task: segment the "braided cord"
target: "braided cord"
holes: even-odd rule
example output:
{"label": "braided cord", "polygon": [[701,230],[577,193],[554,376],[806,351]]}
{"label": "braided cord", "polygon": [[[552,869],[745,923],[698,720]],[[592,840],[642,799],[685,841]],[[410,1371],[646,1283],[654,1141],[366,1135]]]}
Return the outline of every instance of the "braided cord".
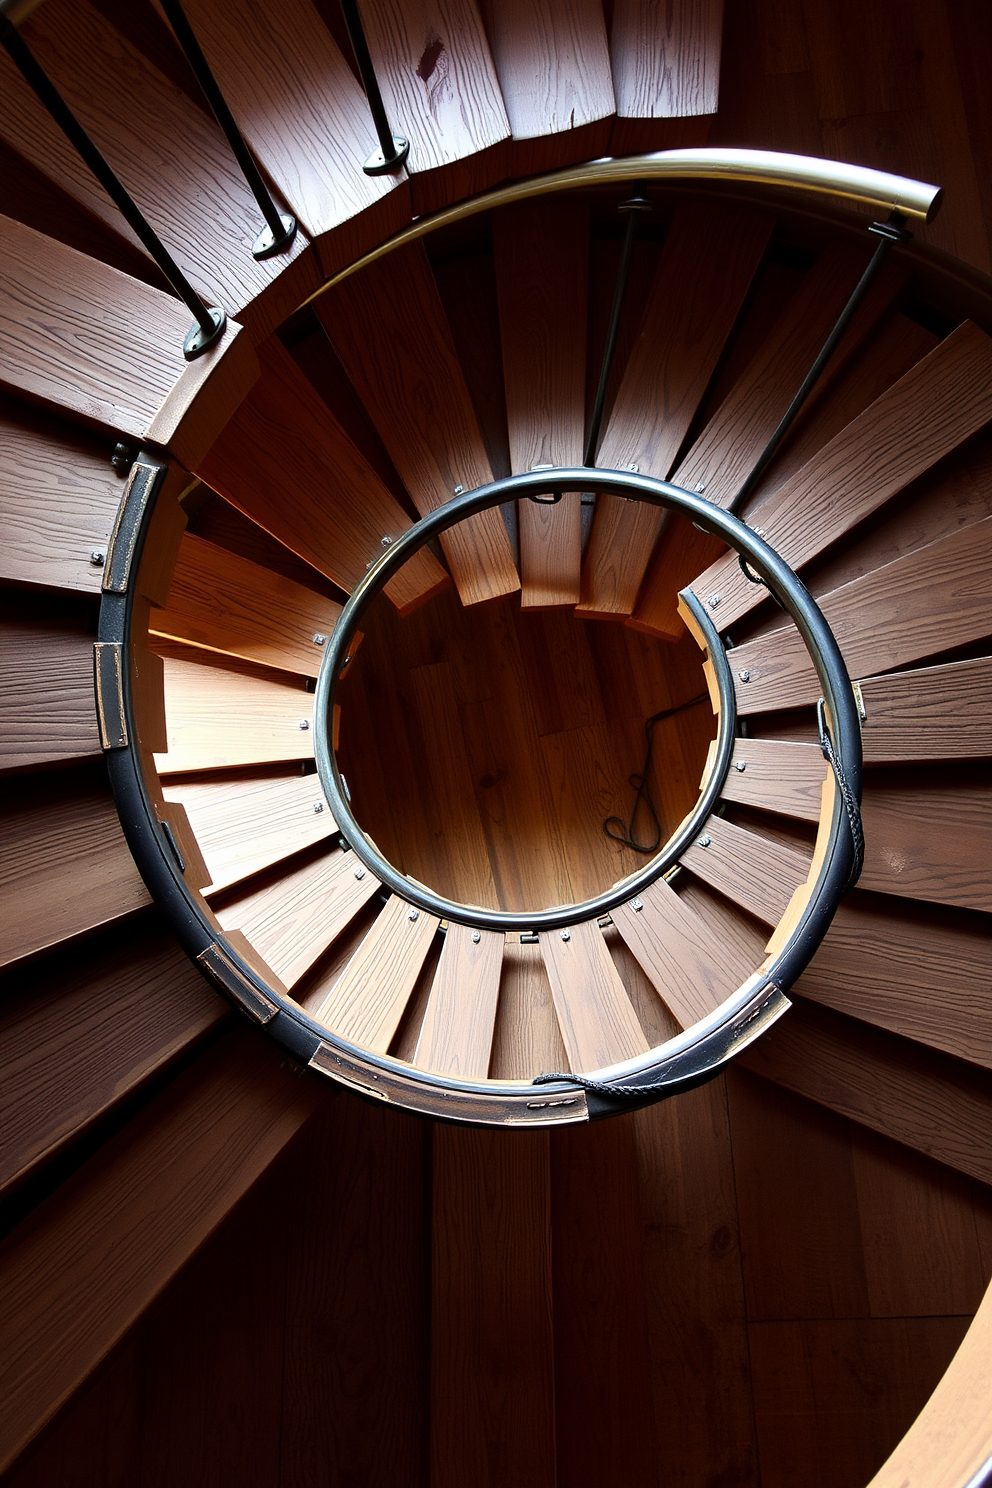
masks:
{"label": "braided cord", "polygon": [[862,817],[859,804],[847,778],[839,756],[834,748],[826,725],[823,699],[819,699],[818,706],[819,740],[822,753],[832,768],[844,806],[852,841],[853,859],[850,873],[845,888],[845,892],[854,887],[859,879],[864,866],[865,844]]}

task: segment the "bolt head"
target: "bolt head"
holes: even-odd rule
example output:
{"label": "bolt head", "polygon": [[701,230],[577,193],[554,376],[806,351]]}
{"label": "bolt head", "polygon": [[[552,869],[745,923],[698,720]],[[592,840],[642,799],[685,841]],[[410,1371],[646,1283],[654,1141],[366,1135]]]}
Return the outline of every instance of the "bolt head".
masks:
{"label": "bolt head", "polygon": [[639,465],[636,463],[629,463],[627,466],[627,470],[632,473],[639,473]]}
{"label": "bolt head", "polygon": [[313,804],[313,810],[315,814],[323,813],[324,808],[324,803],[321,801],[315,801]]}
{"label": "bolt head", "polygon": [[106,560],[106,555],[104,551],[94,549],[90,552],[89,559],[92,566],[99,567],[103,567]]}
{"label": "bolt head", "polygon": [[300,730],[305,731],[309,730],[310,726],[310,722],[309,719],[301,719],[299,722],[299,726]]}
{"label": "bolt head", "polygon": [[320,646],[324,646],[328,638],[326,634],[318,632],[315,632],[312,637],[313,644]]}
{"label": "bolt head", "polygon": [[707,597],[706,603],[711,609],[715,609],[721,602],[721,595],[718,593],[713,593]]}
{"label": "bolt head", "polygon": [[695,494],[702,494],[706,488],[706,481],[699,481],[694,488]]}
{"label": "bolt head", "polygon": [[409,921],[416,921],[419,917],[419,911],[415,908],[410,908],[407,917]]}
{"label": "bolt head", "polygon": [[735,761],[734,766],[735,770],[742,773],[746,770],[746,761]]}
{"label": "bolt head", "polygon": [[739,671],[738,675],[741,682],[745,683],[749,682],[751,675],[750,670],[744,669]]}
{"label": "bolt head", "polygon": [[566,942],[570,941],[570,931],[567,929],[562,929],[560,932],[560,938]]}
{"label": "bolt head", "polygon": [[711,835],[705,834],[698,839],[697,840],[697,845],[702,848],[706,848],[710,846],[712,842]]}
{"label": "bolt head", "polygon": [[356,880],[360,880],[364,878],[366,872],[365,868],[360,866],[354,870],[354,876]]}
{"label": "bolt head", "polygon": [[639,898],[635,898],[630,901],[630,906],[634,911],[638,912],[643,909],[643,901]]}
{"label": "bolt head", "polygon": [[481,942],[481,932],[477,929],[472,932],[472,939],[473,943],[478,944]]}
{"label": "bolt head", "polygon": [[454,486],[453,490],[453,494],[457,496],[464,493],[465,487],[460,484]]}
{"label": "bolt head", "polygon": [[391,546],[393,541],[391,536],[386,535],[381,538],[381,546],[385,548]]}

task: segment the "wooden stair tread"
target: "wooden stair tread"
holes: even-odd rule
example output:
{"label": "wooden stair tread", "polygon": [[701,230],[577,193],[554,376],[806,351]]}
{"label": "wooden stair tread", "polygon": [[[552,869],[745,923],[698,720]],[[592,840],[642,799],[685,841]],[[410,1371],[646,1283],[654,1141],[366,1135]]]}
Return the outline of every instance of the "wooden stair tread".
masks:
{"label": "wooden stair tread", "polygon": [[333,834],[337,829],[315,775],[167,784],[164,789],[165,800],[182,804],[210,875],[209,889],[217,892]]}
{"label": "wooden stair tread", "polygon": [[622,119],[669,118],[715,114],[718,104],[723,12],[723,0],[694,0],[663,12],[649,0],[614,0],[610,43],[617,114]]}
{"label": "wooden stair tread", "polygon": [[44,775],[19,783],[17,793],[4,810],[5,854],[0,874],[6,905],[0,942],[0,965],[5,965],[114,920],[148,904],[149,896],[128,850],[108,788],[90,771],[57,776]]}
{"label": "wooden stair tread", "polygon": [[[585,204],[552,200],[521,204],[493,216],[493,241],[497,276],[511,473],[522,474],[539,465],[580,466],[583,458],[589,219]],[[572,493],[551,506],[524,500],[517,503],[521,574],[521,605],[538,607],[578,603],[580,592],[581,546],[581,509],[579,495]]]}
{"label": "wooden stair tread", "polygon": [[449,923],[412,1062],[422,1068],[464,1079],[484,1079],[488,1076],[503,960],[504,935],[490,931],[475,931],[464,925]]}
{"label": "wooden stair tread", "polygon": [[[621,469],[636,465],[641,473],[667,479],[765,251],[775,221],[768,213],[707,202],[678,205],[658,263],[649,300],[596,457],[597,465]],[[664,517],[661,509],[609,495],[599,495],[583,569],[580,615],[617,617],[631,614]]]}
{"label": "wooden stair tread", "polygon": [[[858,578],[817,600],[841,648],[849,673],[854,677],[902,665],[980,639],[992,630],[992,597],[987,580],[992,551],[992,517],[987,517]],[[791,624],[729,651],[739,711],[745,714],[815,702],[822,690],[799,634]],[[741,681],[741,671],[749,673],[747,682]]]}
{"label": "wooden stair tread", "polygon": [[629,901],[612,912],[614,924],[682,1029],[708,1015],[744,982],[755,968],[723,943],[662,879],[640,892],[641,909],[635,910]]}
{"label": "wooden stair tread", "polygon": [[[316,312],[371,418],[418,511],[424,515],[449,501],[459,486],[468,491],[493,480],[484,442],[423,243],[415,242],[366,267],[314,302]],[[439,539],[464,604],[478,603],[520,588],[506,528],[498,508],[463,522]]]}
{"label": "wooden stair tread", "polygon": [[360,879],[355,873],[361,866],[352,853],[335,851],[288,870],[275,882],[242,895],[216,913],[224,930],[240,930],[260,957],[286,986],[292,989],[380,887],[377,880],[364,869]]}
{"label": "wooden stair tread", "polygon": [[867,715],[862,727],[864,755],[867,762],[889,762],[986,757],[992,754],[992,656],[868,678],[859,683]]}
{"label": "wooden stair tread", "polygon": [[[141,915],[133,925],[58,955],[41,969],[34,963],[11,975],[0,1020],[0,1133],[0,1191],[6,1191],[97,1121],[152,1074],[210,1030],[226,1015],[227,1009],[167,932]],[[60,1078],[52,1083],[39,1078],[40,1071],[58,1068]]]}
{"label": "wooden stair tread", "polygon": [[[369,565],[381,556],[383,536],[398,537],[412,524],[283,346],[272,337],[261,352],[264,368],[261,378],[209,452],[197,463],[195,473],[219,494],[297,554],[349,592],[363,579]],[[429,552],[420,551],[385,589],[401,611],[415,606],[446,583],[445,572]]]}
{"label": "wooden stair tread", "polygon": [[625,1060],[647,1050],[648,1044],[597,923],[586,922],[570,927],[566,941],[559,930],[541,933],[540,947],[549,978],[561,1033],[572,1070],[581,1071],[595,1070]]}
{"label": "wooden stair tread", "polygon": [[992,789],[987,781],[958,784],[953,774],[949,780],[934,780],[930,772],[895,772],[883,782],[873,780],[862,801],[866,848],[861,888],[987,911],[992,910],[992,888],[988,870],[992,832]]}
{"label": "wooden stair tread", "polygon": [[709,845],[702,847],[698,838],[683,854],[679,861],[705,882],[770,926],[777,924],[786,910],[795,888],[806,879],[810,864],[810,857],[796,849],[757,834],[714,815],[708,819],[699,838],[710,837]]}
{"label": "wooden stair tread", "polygon": [[721,790],[721,798],[808,821],[819,821],[823,783],[829,768],[818,745],[773,740],[741,738],[735,741],[732,764]]}
{"label": "wooden stair tread", "polygon": [[[271,287],[277,302],[271,313],[274,325],[317,285],[317,270],[303,257],[309,244],[301,232],[287,252],[266,260],[254,260],[250,247],[265,223],[222,132],[208,110],[198,107],[87,0],[54,0],[51,12],[25,25],[25,40],[124,183],[187,277],[211,304],[218,303],[238,319],[248,312],[256,318],[264,292]],[[69,148],[50,155],[50,132],[60,133],[30,90],[23,101],[32,130],[17,142],[39,168],[130,240],[133,236],[108,198],[96,200],[88,166]],[[94,86],[94,69],[104,70],[104,86]],[[130,100],[125,110],[118,103],[123,96]]]}
{"label": "wooden stair tread", "polygon": [[335,231],[333,242],[318,246],[326,276],[406,224],[409,214],[408,195],[401,177],[368,177],[359,167],[378,146],[368,103],[348,63],[310,0],[283,0],[277,14],[270,14],[245,0],[191,0],[185,10],[226,99],[247,141],[312,240]]}
{"label": "wooden stair tread", "polygon": [[163,660],[168,749],[155,755],[156,766],[162,774],[313,757],[312,697],[301,684],[276,676],[270,678],[168,655]]}
{"label": "wooden stair tread", "polygon": [[151,612],[150,633],[306,676],[317,677],[324,649],[312,639],[316,633],[329,638],[341,613],[340,605],[287,578],[188,532],[181,540],[177,564],[170,583],[168,606]]}
{"label": "wooden stair tread", "polygon": [[833,1009],[967,1061],[992,1069],[992,959],[989,955],[987,923],[978,915],[967,915],[857,892],[843,900],[819,950],[796,984],[796,991]]}
{"label": "wooden stair tread", "polygon": [[97,722],[93,683],[93,636],[52,623],[28,623],[6,620],[0,633],[0,770],[26,767],[98,754],[101,746]]}
{"label": "wooden stair tread", "polygon": [[313,1015],[337,1036],[379,1053],[387,1052],[437,931],[439,920],[423,911],[417,911],[396,895],[391,897],[333,988]]}
{"label": "wooden stair tread", "polygon": [[[760,506],[758,520],[768,541],[785,561],[800,568],[992,419],[992,340],[972,323],[964,322]],[[692,583],[696,593],[721,596],[715,619],[724,630],[760,602],[763,591],[742,578],[735,553],[717,561]]]}

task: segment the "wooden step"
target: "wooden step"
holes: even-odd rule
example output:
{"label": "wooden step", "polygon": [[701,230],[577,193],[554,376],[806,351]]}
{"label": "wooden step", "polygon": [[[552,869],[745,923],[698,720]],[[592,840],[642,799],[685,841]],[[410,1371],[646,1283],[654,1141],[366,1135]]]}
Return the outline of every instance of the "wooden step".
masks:
{"label": "wooden step", "polygon": [[699,837],[682,855],[680,862],[706,883],[767,924],[774,925],[781,919],[795,890],[807,877],[811,860],[807,853],[755,833],[717,816],[708,819]]}
{"label": "wooden step", "polygon": [[489,1071],[503,959],[504,935],[489,931],[475,931],[464,925],[449,923],[421,1028],[413,1062],[421,1068],[463,1079],[485,1079]]}
{"label": "wooden step", "polygon": [[[265,223],[222,132],[207,110],[196,105],[87,0],[53,0],[53,9],[24,23],[24,39],[192,283],[210,304],[218,304],[262,335],[273,328],[318,286],[320,274],[301,231],[288,251],[267,260],[254,260],[250,248]],[[132,240],[131,232],[35,96],[20,79],[19,107],[24,125],[16,142],[24,154],[70,195]]]}
{"label": "wooden step", "polygon": [[992,1092],[986,1072],[800,1000],[778,1024],[739,1056],[742,1064],[748,1069],[987,1184],[992,1183],[992,1144],[989,1139]]}
{"label": "wooden step", "polygon": [[[636,467],[641,473],[667,480],[764,253],[775,220],[767,213],[709,202],[679,204],[668,232],[636,343],[629,359],[594,463],[618,469]],[[658,508],[603,494],[598,499],[582,577],[582,600],[577,612],[588,617],[621,617],[631,614],[665,514]]]}
{"label": "wooden step", "polygon": [[539,8],[519,1],[481,0],[480,7],[513,139],[507,148],[508,174],[514,178],[551,170],[576,161],[595,159],[607,152],[615,106],[608,41],[602,8],[597,0],[556,0]]}
{"label": "wooden step", "polygon": [[992,851],[992,789],[986,772],[961,768],[944,779],[935,780],[931,771],[912,770],[875,772],[861,802],[866,848],[860,887],[886,893],[987,911],[992,910],[992,885],[987,868]]}
{"label": "wooden step", "polygon": [[615,155],[704,144],[718,106],[723,12],[723,0],[697,0],[661,11],[651,0],[614,0],[610,44],[618,116],[611,136],[610,153]]}
{"label": "wooden step", "polygon": [[302,683],[256,669],[233,670],[171,655],[164,657],[164,677],[168,751],[156,754],[155,765],[164,774],[312,758],[314,749],[312,724],[313,698]]}
{"label": "wooden step", "polygon": [[859,684],[867,715],[862,726],[865,761],[891,763],[985,757],[992,755],[992,656],[863,679]]}
{"label": "wooden step", "polygon": [[[721,508],[729,505],[760,456],[828,336],[866,265],[869,249],[846,241],[826,247],[789,299],[754,355],[750,358],[672,478],[675,485],[701,493]],[[707,562],[717,558],[725,545],[684,521],[667,523],[645,579],[631,623],[654,634],[676,637],[683,632],[677,609],[677,596]],[[901,265],[889,263],[873,284],[821,376],[822,387],[855,355],[905,284],[909,274]]]}
{"label": "wooden step", "polygon": [[305,676],[317,677],[325,643],[340,617],[341,606],[291,580],[188,532],[182,539],[165,609],[153,609],[150,619],[151,634]]}
{"label": "wooden step", "polygon": [[580,1071],[597,1070],[647,1051],[648,1044],[627,993],[596,922],[584,922],[563,931],[542,932],[540,944],[551,987],[561,1032],[572,1070]]}
{"label": "wooden step", "polygon": [[99,754],[100,748],[93,683],[93,636],[64,624],[5,620],[0,636],[0,770],[30,767]]}
{"label": "wooden step", "polygon": [[[758,520],[767,540],[787,563],[800,568],[951,451],[992,417],[992,340],[972,323],[966,321],[762,504]],[[717,561],[692,583],[697,594],[720,596],[713,619],[726,630],[762,600],[764,590],[743,579],[734,553]]]}
{"label": "wooden step", "polygon": [[844,899],[812,963],[797,982],[796,990],[816,1002],[987,1069],[992,1068],[992,959],[988,954],[988,921],[982,916],[855,891]]}
{"label": "wooden step", "polygon": [[[147,1080],[216,1026],[226,1013],[226,1007],[155,917],[142,914],[129,926],[116,927],[93,939],[9,975],[4,1007],[0,1015],[0,1112],[0,1192],[4,1192],[51,1159]],[[58,1068],[61,1078],[50,1082],[43,1074]]]}
{"label": "wooden step", "polygon": [[[208,453],[196,463],[195,474],[237,508],[346,591],[351,591],[382,552],[383,538],[397,539],[412,524],[278,339],[273,337],[261,350],[263,375]],[[443,569],[430,553],[422,549],[387,586],[386,592],[401,611],[411,609],[437,591],[447,581]]]}
{"label": "wooden step", "polygon": [[342,974],[314,1012],[316,1019],[341,1038],[378,1053],[387,1053],[431,946],[440,921],[394,895],[390,898]]}
{"label": "wooden step", "polygon": [[640,893],[636,901],[629,901],[613,911],[614,924],[681,1028],[686,1028],[710,1013],[746,980],[755,967],[733,948],[725,945],[664,880],[659,880]]}
{"label": "wooden step", "polygon": [[0,1433],[0,1470],[6,1467],[83,1382],[304,1124],[328,1099],[329,1092],[294,1077],[284,1066],[281,1054],[249,1031],[238,1029],[211,1048],[37,1208],[6,1240],[0,1252],[4,1415]]}
{"label": "wooden step", "polygon": [[353,854],[335,850],[282,872],[272,883],[250,890],[216,912],[224,930],[240,930],[254,949],[286,987],[292,988],[347,926],[380,887],[377,880],[363,868]]}
{"label": "wooden step", "polygon": [[[588,208],[582,203],[552,199],[519,205],[494,214],[493,241],[497,277],[511,471],[519,475],[540,465],[579,466],[583,461],[586,328],[588,292]],[[522,607],[576,604],[580,596],[581,542],[581,497],[574,492],[547,506],[526,499],[517,503]]]}
{"label": "wooden step", "polygon": [[0,940],[0,965],[11,963],[117,919],[145,906],[150,898],[128,850],[109,791],[99,767],[43,775],[19,781],[4,805],[5,851],[2,871],[6,908]]}
{"label": "wooden step", "polygon": [[[992,631],[992,599],[986,579],[992,554],[992,517],[987,517],[819,597],[821,608],[841,648],[849,673],[854,677],[902,665],[977,640]],[[737,647],[728,653],[740,712],[746,714],[813,703],[823,692],[798,631],[790,624]]]}
{"label": "wooden step", "polygon": [[482,190],[500,180],[506,170],[503,143],[511,133],[481,18],[471,0],[369,0],[362,9],[362,22],[392,133],[411,142],[406,167],[410,177],[414,214],[421,215]]}
{"label": "wooden step", "polygon": [[3,524],[4,542],[0,546],[0,580],[99,595],[104,571],[91,555],[104,555],[124,485],[109,466],[110,442],[106,437],[102,443],[31,408],[6,400],[7,406],[0,418],[0,520]]}
{"label": "wooden step", "polygon": [[[468,491],[493,480],[487,453],[424,245],[416,241],[386,256],[347,279],[315,302],[316,313],[360,396],[417,510],[424,515],[449,501],[459,487]],[[476,603],[515,591],[520,586],[505,525],[498,508],[474,517],[441,536],[440,542],[464,604]]]}
{"label": "wooden step", "polygon": [[325,278],[381,242],[410,220],[409,192],[404,175],[371,177],[362,170],[363,162],[379,147],[369,106],[349,64],[310,0],[285,0],[276,16],[267,14],[246,0],[191,0],[184,8],[245,139],[315,245]]}
{"label": "wooden step", "polygon": [[721,790],[722,799],[809,821],[819,821],[823,783],[829,768],[818,745],[776,740],[741,738],[735,741],[732,763]]}
{"label": "wooden step", "polygon": [[210,875],[208,886],[213,892],[226,888],[335,833],[337,829],[315,775],[282,776],[170,784],[164,790],[165,800],[182,804]]}

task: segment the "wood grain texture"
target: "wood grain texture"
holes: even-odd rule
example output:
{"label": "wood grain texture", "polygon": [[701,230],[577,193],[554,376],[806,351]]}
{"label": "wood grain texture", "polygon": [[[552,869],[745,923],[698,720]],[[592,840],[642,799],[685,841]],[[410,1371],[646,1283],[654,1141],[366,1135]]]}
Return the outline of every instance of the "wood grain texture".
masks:
{"label": "wood grain texture", "polygon": [[315,775],[167,784],[164,790],[165,800],[182,804],[210,875],[208,886],[217,892],[333,834],[337,829]]}
{"label": "wood grain texture", "polygon": [[737,989],[755,968],[725,945],[662,879],[638,895],[644,908],[635,911],[629,901],[613,911],[613,923],[682,1029],[686,1028],[708,1014]]}
{"label": "wood grain texture", "polygon": [[710,837],[710,843],[704,847],[698,838],[683,854],[680,861],[702,880],[769,925],[776,924],[783,914],[796,887],[806,879],[810,864],[808,853],[756,834],[719,817],[708,818],[701,837]]}
{"label": "wood grain texture", "polygon": [[460,1078],[479,1079],[488,1076],[502,967],[504,943],[503,935],[450,923],[445,935],[441,956],[430,994],[413,1061],[419,1067]]}
{"label": "wood grain texture", "polygon": [[797,1001],[785,1018],[739,1057],[746,1068],[987,1184],[992,1176],[992,1155],[988,1135],[992,1098],[987,1073],[809,1003]]}
{"label": "wood grain texture", "polygon": [[[853,677],[902,665],[977,640],[992,631],[992,596],[986,581],[992,550],[992,517],[987,517],[821,596],[818,601]],[[814,702],[822,690],[805,648],[791,623],[786,629],[774,631],[729,652],[739,709],[744,714]],[[741,670],[750,673],[746,684],[740,679]]]}
{"label": "wood grain texture", "polygon": [[974,758],[992,756],[992,656],[973,660],[864,679],[860,684],[867,714],[862,730],[865,759],[869,762],[901,763],[905,761]]}
{"label": "wood grain texture", "polygon": [[102,769],[73,771],[21,780],[9,794],[3,811],[5,847],[2,875],[6,904],[0,948],[0,964],[7,964],[116,919],[146,905],[150,899],[128,850]]}
{"label": "wood grain texture", "polygon": [[[586,328],[588,289],[588,211],[584,204],[551,200],[521,205],[493,216],[493,240],[497,279],[511,473],[520,474],[542,464],[578,466],[583,459]],[[524,500],[517,503],[521,574],[522,606],[574,604],[579,600],[581,557],[581,505],[573,492],[551,506]]]}
{"label": "wood grain texture", "polygon": [[828,767],[818,746],[786,741],[742,738],[735,742],[731,767],[721,789],[721,798],[804,820],[819,821],[821,809],[822,788]]}
{"label": "wood grain texture", "polygon": [[290,683],[283,677],[234,670],[168,655],[164,660],[167,752],[156,755],[156,765],[162,774],[293,759],[313,758],[312,697],[300,682]]}
{"label": "wood grain texture", "polygon": [[436,918],[414,908],[394,894],[389,901],[342,974],[314,1015],[337,1036],[382,1054],[388,1050],[440,923]]}
{"label": "wood grain texture", "polygon": [[[621,470],[635,464],[642,473],[667,479],[764,253],[774,221],[770,214],[702,201],[677,206],[663,249],[644,315],[596,456],[596,464]],[[583,568],[580,615],[630,615],[664,517],[661,509],[600,494]]]}
{"label": "wood grain texture", "polygon": [[627,993],[604,942],[601,930],[595,922],[588,922],[570,927],[567,941],[562,931],[543,932],[540,945],[549,977],[562,1036],[572,1069],[585,1071],[600,1069],[646,1051],[648,1046]]}
{"label": "wood grain texture", "polygon": [[889,771],[874,777],[861,803],[866,845],[864,870],[859,882],[866,889],[987,911],[992,910],[992,890],[988,870],[992,849],[992,785],[986,771],[954,775],[948,780],[933,781],[931,772]]}
{"label": "wood grain texture", "polygon": [[282,1069],[280,1056],[247,1030],[229,1035],[185,1072],[10,1236],[0,1253],[0,1282],[4,1296],[4,1417],[0,1462],[4,1467],[74,1391],[313,1112],[322,1093]]}
{"label": "wood grain texture", "polygon": [[493,1078],[530,1080],[537,1073],[569,1070],[570,1066],[557,1017],[549,979],[539,946],[507,939],[504,950],[490,1071]]}
{"label": "wood grain texture", "polygon": [[[502,0],[482,0],[480,7],[505,108],[514,141],[535,140],[551,134],[574,131],[614,115],[615,108],[610,55],[602,8],[593,0],[558,0],[540,8],[522,3],[509,4]],[[608,125],[603,130],[603,145],[608,138]]]}
{"label": "wood grain texture", "polygon": [[661,10],[649,0],[615,0],[610,40],[617,113],[620,118],[675,118],[716,113],[718,104],[723,10],[722,0],[682,0]]}
{"label": "wood grain texture", "polygon": [[[196,463],[195,474],[246,515],[348,592],[381,554],[383,536],[398,537],[412,524],[282,345],[273,337],[263,348],[264,373],[208,453]],[[414,606],[446,582],[442,568],[429,553],[422,552],[410,560],[386,590],[401,609]]]}
{"label": "wood grain texture", "polygon": [[225,930],[239,929],[284,984],[292,989],[379,889],[378,881],[364,869],[359,879],[353,854],[332,851],[285,870],[271,882],[251,889],[217,911],[219,922]]}
{"label": "wood grain texture", "polygon": [[342,607],[285,577],[192,534],[185,534],[180,545],[177,565],[172,577],[167,607],[151,612],[150,633],[258,663],[315,678],[324,652],[313,640],[314,634],[331,635]]}
{"label": "wood grain texture", "polygon": [[34,965],[8,975],[0,1024],[2,1028],[0,1187],[5,1190],[50,1159],[148,1078],[217,1025],[227,1010],[160,923],[143,916],[131,926],[118,928],[84,946],[54,954],[41,969]]}
{"label": "wood grain texture", "polygon": [[[365,268],[315,301],[315,310],[421,516],[450,500],[458,486],[468,491],[493,480],[487,453],[444,310],[423,244],[415,241]],[[520,588],[506,529],[498,508],[459,524],[439,539],[464,604],[477,603]],[[402,296],[395,294],[398,282],[403,284]]]}
{"label": "wood grain texture", "polygon": [[[277,282],[289,265],[300,262],[308,243],[301,233],[287,252],[264,261],[254,260],[250,246],[265,223],[221,131],[208,111],[198,107],[91,4],[55,0],[56,9],[40,23],[28,24],[25,39],[132,195],[192,283],[212,304],[218,302],[239,319],[266,290]],[[31,94],[31,109],[25,100],[25,128],[19,139],[25,154],[56,180],[69,195],[78,197],[117,227],[117,209],[92,183],[87,166],[63,143],[52,153],[50,135],[55,127]],[[315,284],[308,278],[301,297],[282,287],[282,318]],[[114,77],[113,89],[91,86],[96,58],[105,77]],[[118,90],[130,100],[126,112],[117,106]]]}
{"label": "wood grain texture", "polygon": [[6,622],[0,637],[0,769],[21,768],[97,754],[100,750],[93,685],[93,636],[53,624]]}
{"label": "wood grain texture", "polygon": [[467,1130],[438,1124],[433,1131],[433,1271],[431,1333],[431,1483],[437,1488],[462,1488],[467,1482],[482,1488],[555,1482],[554,1363],[552,1309],[552,1249],[548,1135],[541,1133],[513,1133]]}
{"label": "wood grain texture", "polygon": [[52,418],[44,418],[6,398],[0,426],[0,519],[3,523],[4,541],[0,548],[0,579],[98,595],[103,571],[89,560],[93,550],[105,552],[122,490],[121,482],[110,468],[107,443],[102,451],[96,442],[68,426],[59,427]]}
{"label": "wood grain texture", "polygon": [[[762,504],[760,522],[768,540],[788,564],[802,566],[961,443],[992,416],[992,340],[972,323],[964,322]],[[761,593],[741,576],[735,557],[718,560],[693,583],[699,593],[721,595],[716,621],[725,629],[753,608]]]}

